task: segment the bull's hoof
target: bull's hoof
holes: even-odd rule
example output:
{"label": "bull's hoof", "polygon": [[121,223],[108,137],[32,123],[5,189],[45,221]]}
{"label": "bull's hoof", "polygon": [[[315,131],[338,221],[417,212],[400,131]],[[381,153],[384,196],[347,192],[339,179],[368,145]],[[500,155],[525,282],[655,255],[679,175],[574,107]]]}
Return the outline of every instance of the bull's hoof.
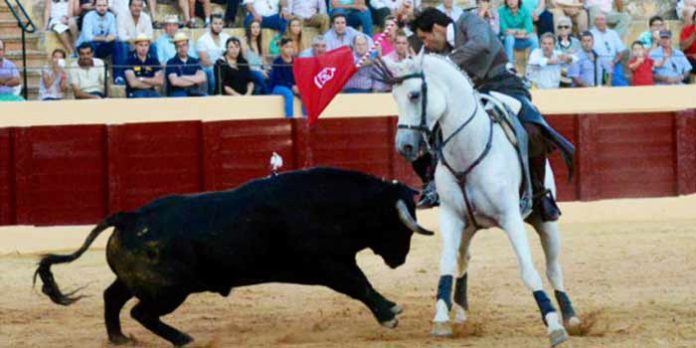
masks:
{"label": "bull's hoof", "polygon": [[451,337],[453,333],[452,328],[449,322],[433,322],[433,328],[431,332],[431,335],[437,337]]}
{"label": "bull's hoof", "polygon": [[394,304],[390,309],[391,312],[395,315],[399,315],[403,313],[403,307],[397,304]]}
{"label": "bull's hoof", "polygon": [[578,317],[574,316],[573,317],[568,320],[569,321],[564,321],[564,326],[569,334],[572,336],[582,335],[582,323],[581,321]]}
{"label": "bull's hoof", "polygon": [[178,338],[176,342],[172,342],[175,347],[187,347],[194,341],[193,338],[185,334],[182,334],[181,337]]}
{"label": "bull's hoof", "polygon": [[121,345],[132,344],[137,343],[135,339],[131,337],[130,338],[125,336],[125,335],[120,334],[122,335],[114,335],[109,337],[109,342],[114,345]]}
{"label": "bull's hoof", "polygon": [[387,328],[393,329],[397,327],[399,322],[397,317],[396,319],[396,317],[392,319],[392,320],[380,322],[380,325]]}
{"label": "bull's hoof", "polygon": [[549,334],[549,336],[551,347],[555,347],[568,340],[569,337],[568,334],[564,328],[560,328],[553,331]]}

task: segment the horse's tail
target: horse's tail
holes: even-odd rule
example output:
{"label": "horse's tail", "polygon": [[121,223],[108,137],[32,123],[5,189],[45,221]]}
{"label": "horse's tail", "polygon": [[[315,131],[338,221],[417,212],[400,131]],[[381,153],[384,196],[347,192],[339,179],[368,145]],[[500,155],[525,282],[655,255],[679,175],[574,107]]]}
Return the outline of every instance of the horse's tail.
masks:
{"label": "horse's tail", "polygon": [[91,231],[80,248],[72,254],[66,255],[47,254],[42,256],[37,269],[33,277],[33,284],[35,284],[38,275],[43,283],[42,292],[48,296],[54,303],[66,306],[75,302],[85,296],[74,296],[80,289],[75,290],[65,294],[63,294],[56,283],[50,268],[54,264],[69,263],[79,258],[90,246],[97,237],[105,230],[113,226],[117,227],[125,225],[132,217],[133,213],[117,213],[106,218]]}

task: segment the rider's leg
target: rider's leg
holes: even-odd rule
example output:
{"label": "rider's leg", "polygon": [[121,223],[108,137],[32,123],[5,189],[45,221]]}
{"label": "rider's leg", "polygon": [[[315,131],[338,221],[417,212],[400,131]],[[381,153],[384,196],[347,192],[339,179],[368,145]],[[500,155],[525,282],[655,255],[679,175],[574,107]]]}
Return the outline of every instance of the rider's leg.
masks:
{"label": "rider's leg", "polygon": [[434,176],[435,167],[437,163],[435,157],[428,152],[427,152],[412,163],[414,170],[421,180],[423,184],[423,188],[420,200],[417,205],[420,209],[430,208],[439,205],[439,199],[435,185]]}

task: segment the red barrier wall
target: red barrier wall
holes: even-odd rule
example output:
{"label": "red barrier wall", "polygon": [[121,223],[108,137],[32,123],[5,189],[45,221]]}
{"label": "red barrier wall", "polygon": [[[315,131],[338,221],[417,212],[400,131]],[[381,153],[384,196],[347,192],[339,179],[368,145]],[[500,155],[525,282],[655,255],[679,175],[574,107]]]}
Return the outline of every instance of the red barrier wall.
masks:
{"label": "red barrier wall", "polygon": [[[321,165],[349,168],[403,181],[415,187],[420,187],[420,182],[408,163],[394,151],[395,117],[366,118],[327,118],[310,130],[302,119],[236,120],[204,123],[199,121],[85,126],[60,126],[0,129],[0,225],[27,224],[42,225],[95,223],[110,212],[135,208],[161,195],[232,188],[251,179],[269,175],[269,156],[275,151],[283,157],[286,170]],[[568,173],[557,152],[551,159],[561,200],[591,200],[611,198],[669,196],[696,192],[696,113],[692,110],[675,113],[588,115],[551,115],[546,118],[561,133],[577,146],[576,173],[571,181],[567,181]]]}

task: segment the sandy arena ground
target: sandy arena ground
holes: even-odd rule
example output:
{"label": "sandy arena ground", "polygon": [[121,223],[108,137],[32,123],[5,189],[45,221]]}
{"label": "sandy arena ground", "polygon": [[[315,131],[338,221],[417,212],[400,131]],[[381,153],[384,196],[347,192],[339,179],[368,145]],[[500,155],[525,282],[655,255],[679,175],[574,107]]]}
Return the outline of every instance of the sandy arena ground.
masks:
{"label": "sandy arena ground", "polygon": [[[391,270],[369,251],[359,255],[360,264],[378,290],[406,308],[397,329],[391,330],[380,327],[362,304],[324,288],[274,284],[236,289],[226,298],[211,294],[196,294],[164,320],[196,338],[195,347],[279,346],[293,347],[545,347],[548,341],[533,299],[523,286],[511,247],[501,230],[480,231],[473,243],[473,256],[469,275],[471,312],[469,323],[457,330],[453,339],[430,338],[440,243],[439,238],[415,237],[407,263],[397,270]],[[562,347],[696,347],[696,196],[685,197],[562,204],[564,215],[561,221],[566,286],[581,316],[594,323],[585,336],[572,338]],[[73,264],[53,267],[58,282],[64,290],[87,285],[82,293],[91,296],[67,308],[55,305],[30,285],[38,251],[49,249],[76,249],[89,227],[41,229],[16,227],[0,229],[0,347],[108,347],[102,316],[102,291],[114,278],[105,262],[102,236],[94,248]],[[138,338],[137,347],[167,347],[168,343],[148,332],[128,316],[133,299],[122,313],[123,331]],[[543,274],[543,255],[536,236],[529,232],[538,269]],[[420,222],[431,228],[437,228],[437,209],[419,214]]]}

